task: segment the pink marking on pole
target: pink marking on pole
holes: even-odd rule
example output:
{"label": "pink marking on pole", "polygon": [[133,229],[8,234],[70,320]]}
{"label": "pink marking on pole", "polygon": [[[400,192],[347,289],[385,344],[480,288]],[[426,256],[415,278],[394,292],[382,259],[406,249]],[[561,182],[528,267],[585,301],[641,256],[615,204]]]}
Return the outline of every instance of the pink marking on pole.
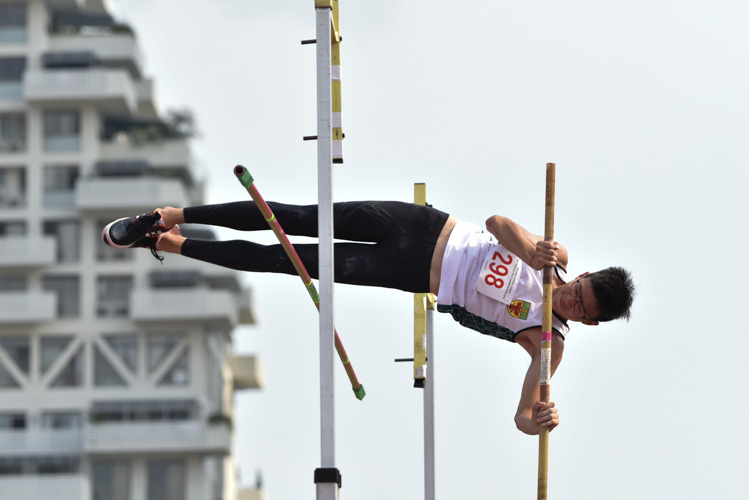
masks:
{"label": "pink marking on pole", "polygon": [[552,340],[552,332],[542,332],[542,341],[545,342],[551,342]]}

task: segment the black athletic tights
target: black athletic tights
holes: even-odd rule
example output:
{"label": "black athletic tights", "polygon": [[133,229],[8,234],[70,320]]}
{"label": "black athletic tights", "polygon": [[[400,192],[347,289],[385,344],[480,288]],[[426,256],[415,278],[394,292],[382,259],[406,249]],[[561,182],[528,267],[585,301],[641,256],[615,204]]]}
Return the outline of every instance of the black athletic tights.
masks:
{"label": "black athletic tights", "polygon": [[[358,243],[334,243],[334,279],[339,283],[393,288],[416,293],[429,292],[430,267],[435,244],[449,215],[434,208],[404,202],[366,201],[334,203],[334,238]],[[280,244],[266,246],[244,240],[222,241],[199,240],[187,238],[182,248],[182,255],[229,268],[246,271],[297,274]],[[269,230],[269,225],[252,200],[225,204],[185,207],[184,214],[186,222],[219,226],[246,231]],[[317,205],[299,206],[270,202],[269,205],[280,225],[288,235],[317,237],[318,229]],[[318,279],[318,244],[294,244],[295,248],[311,277]]]}

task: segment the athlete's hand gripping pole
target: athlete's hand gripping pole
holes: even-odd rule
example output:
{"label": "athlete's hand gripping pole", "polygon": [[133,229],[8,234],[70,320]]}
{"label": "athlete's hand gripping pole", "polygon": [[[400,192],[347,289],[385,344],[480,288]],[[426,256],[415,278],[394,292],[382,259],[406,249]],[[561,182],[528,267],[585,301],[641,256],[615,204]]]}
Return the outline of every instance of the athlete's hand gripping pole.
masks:
{"label": "athlete's hand gripping pole", "polygon": [[[552,338],[552,284],[553,266],[545,266],[543,272],[543,294],[542,327],[541,371],[540,384],[540,400],[545,403],[550,403],[551,354]],[[554,240],[554,210],[555,188],[555,164],[547,162],[546,169],[545,222],[544,240],[550,242]],[[547,500],[548,469],[549,428],[541,425],[539,432],[538,492],[537,496],[538,500]]]}
{"label": "athlete's hand gripping pole", "polygon": [[[254,184],[254,180],[247,169],[241,165],[234,167],[234,172],[239,181],[247,190],[278,239],[303,282],[316,306],[319,312],[319,304],[320,298],[310,276],[293,246],[269,207],[258,191]],[[363,386],[359,383],[351,363],[339,337],[338,332],[335,330],[335,347],[337,351],[352,385],[353,391],[358,399],[362,400],[366,394]]]}

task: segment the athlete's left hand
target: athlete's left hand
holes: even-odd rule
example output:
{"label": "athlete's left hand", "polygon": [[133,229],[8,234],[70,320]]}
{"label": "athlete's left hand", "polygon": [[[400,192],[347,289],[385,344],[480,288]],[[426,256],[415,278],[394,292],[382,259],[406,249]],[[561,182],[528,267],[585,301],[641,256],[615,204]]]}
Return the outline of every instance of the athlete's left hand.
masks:
{"label": "athlete's left hand", "polygon": [[539,401],[534,404],[533,410],[536,418],[536,423],[541,427],[547,427],[550,431],[560,424],[559,417],[557,409],[554,402],[544,403]]}

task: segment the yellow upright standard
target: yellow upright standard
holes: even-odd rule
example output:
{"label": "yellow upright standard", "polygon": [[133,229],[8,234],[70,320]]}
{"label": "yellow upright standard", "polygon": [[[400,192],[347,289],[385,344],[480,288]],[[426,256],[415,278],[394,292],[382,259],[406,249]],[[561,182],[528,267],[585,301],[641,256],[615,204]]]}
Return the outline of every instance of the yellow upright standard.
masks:
{"label": "yellow upright standard", "polygon": [[[414,296],[414,386],[422,388],[425,386],[427,361],[426,352],[427,343],[426,324],[427,306],[430,300],[434,302],[433,295],[425,293],[416,293]],[[422,183],[418,183],[414,185],[414,203],[420,205],[426,205],[426,185]]]}
{"label": "yellow upright standard", "polygon": [[[552,266],[546,266],[543,273],[542,346],[542,353],[540,388],[540,400],[546,403],[550,401],[551,356],[552,338],[552,278],[553,270]],[[544,237],[545,241],[554,241],[554,211],[555,189],[555,164],[547,162],[546,169],[545,222],[545,228]],[[546,500],[548,485],[548,468],[549,428],[540,426],[539,433],[538,496],[538,500]]]}
{"label": "yellow upright standard", "polygon": [[332,20],[333,24],[332,28],[331,51],[331,68],[332,134],[332,163],[343,163],[343,140],[344,136],[342,126],[341,76],[341,67],[340,44],[342,40],[340,36],[339,19],[339,11],[338,0],[332,0]]}

